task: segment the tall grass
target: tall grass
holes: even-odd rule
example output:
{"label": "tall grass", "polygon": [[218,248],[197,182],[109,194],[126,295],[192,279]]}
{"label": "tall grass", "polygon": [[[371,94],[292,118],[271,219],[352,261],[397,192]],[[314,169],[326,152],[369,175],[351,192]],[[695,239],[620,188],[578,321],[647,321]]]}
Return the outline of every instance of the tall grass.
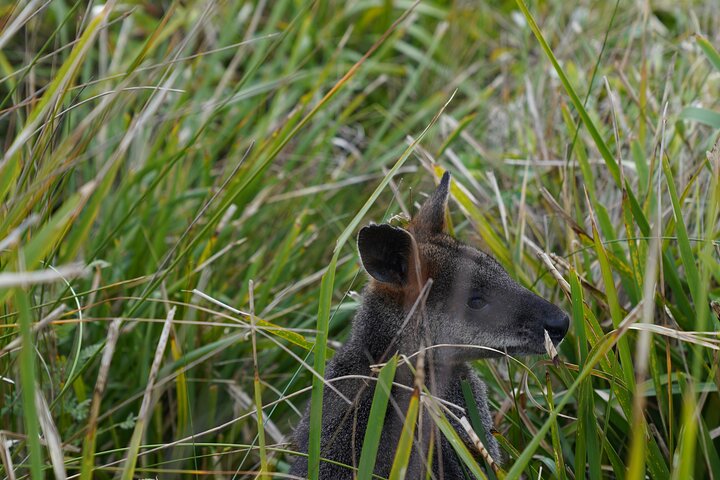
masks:
{"label": "tall grass", "polygon": [[[446,411],[417,395],[410,418],[424,408],[478,478],[720,478],[720,408],[718,358],[720,321],[709,304],[720,300],[720,121],[720,21],[713,1],[653,5],[623,2],[409,2],[108,2],[101,4],[57,0],[3,3],[0,8],[0,470],[2,478],[206,477],[241,478],[283,476],[294,456],[289,434],[311,396],[316,427],[320,424],[324,365],[347,333],[364,281],[352,240],[360,224],[411,213],[442,169],[453,171],[451,210],[455,235],[492,253],[518,281],[572,313],[572,327],[555,364],[546,358],[492,359],[474,365],[486,382],[498,432],[475,432],[496,435],[506,457],[494,470],[450,429]],[[379,432],[368,432],[359,465],[361,478],[369,478]],[[392,474],[400,478],[409,455],[413,426],[410,422]],[[315,429],[310,454],[311,471],[322,461]],[[379,387],[373,409],[380,420],[388,401]],[[383,369],[377,382],[387,390],[395,367]]]}

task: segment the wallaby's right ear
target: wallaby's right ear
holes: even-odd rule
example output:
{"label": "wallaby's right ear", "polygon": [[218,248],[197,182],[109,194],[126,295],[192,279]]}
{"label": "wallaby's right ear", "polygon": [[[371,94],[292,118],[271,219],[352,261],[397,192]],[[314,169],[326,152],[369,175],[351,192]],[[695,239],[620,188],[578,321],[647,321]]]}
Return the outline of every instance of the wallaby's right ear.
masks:
{"label": "wallaby's right ear", "polygon": [[435,191],[424,203],[419,211],[411,221],[411,228],[414,232],[426,234],[439,234],[445,231],[445,212],[449,196],[450,174],[446,171],[443,175],[439,184]]}
{"label": "wallaby's right ear", "polygon": [[373,224],[365,227],[360,230],[358,238],[358,247],[363,267],[373,278],[381,282],[391,284],[398,287],[404,286],[407,282],[410,262],[413,249],[413,240],[410,233],[403,229],[386,224],[377,225]]}

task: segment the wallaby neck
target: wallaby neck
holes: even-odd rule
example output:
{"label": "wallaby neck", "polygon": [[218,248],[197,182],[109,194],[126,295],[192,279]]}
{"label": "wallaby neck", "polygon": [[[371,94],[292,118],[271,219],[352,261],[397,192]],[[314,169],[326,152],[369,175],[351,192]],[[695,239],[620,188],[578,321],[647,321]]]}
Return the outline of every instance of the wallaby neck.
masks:
{"label": "wallaby neck", "polygon": [[[419,358],[418,352],[428,345],[418,325],[424,322],[418,322],[417,313],[411,317],[403,306],[405,302],[389,293],[366,289],[363,295],[363,302],[354,320],[352,334],[347,349],[355,352],[362,351],[367,366],[386,362],[395,353],[410,356],[413,369],[417,368]],[[457,376],[452,373],[459,368],[464,368],[464,364],[451,364],[440,357],[438,350],[431,349],[423,352],[424,380],[427,385],[432,385],[442,392]],[[396,375],[396,381],[409,386],[413,385],[415,376],[409,367],[400,367]]]}
{"label": "wallaby neck", "polygon": [[418,351],[422,346],[422,334],[419,330],[416,318],[408,318],[408,314],[403,307],[403,299],[398,297],[392,292],[380,292],[367,288],[363,293],[363,301],[354,319],[350,342],[365,353],[371,363],[382,363],[396,353],[410,355]]}

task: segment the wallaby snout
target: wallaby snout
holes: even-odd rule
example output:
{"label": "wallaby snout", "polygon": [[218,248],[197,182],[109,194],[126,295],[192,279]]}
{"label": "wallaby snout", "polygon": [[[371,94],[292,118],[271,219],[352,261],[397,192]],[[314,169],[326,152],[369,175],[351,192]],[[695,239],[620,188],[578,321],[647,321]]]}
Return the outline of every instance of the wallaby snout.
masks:
{"label": "wallaby snout", "polygon": [[551,304],[549,304],[552,308],[546,314],[544,318],[545,320],[544,327],[555,345],[559,344],[566,334],[569,328],[569,316],[563,311]]}

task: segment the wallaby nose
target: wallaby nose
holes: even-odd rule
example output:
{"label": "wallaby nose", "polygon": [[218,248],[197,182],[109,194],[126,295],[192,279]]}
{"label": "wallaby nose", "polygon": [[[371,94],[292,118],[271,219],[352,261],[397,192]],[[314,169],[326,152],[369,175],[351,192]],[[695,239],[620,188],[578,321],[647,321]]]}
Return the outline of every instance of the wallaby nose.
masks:
{"label": "wallaby nose", "polygon": [[547,331],[553,342],[556,346],[564,337],[569,329],[569,318],[567,314],[561,310],[559,310],[550,315],[545,318],[544,327]]}

